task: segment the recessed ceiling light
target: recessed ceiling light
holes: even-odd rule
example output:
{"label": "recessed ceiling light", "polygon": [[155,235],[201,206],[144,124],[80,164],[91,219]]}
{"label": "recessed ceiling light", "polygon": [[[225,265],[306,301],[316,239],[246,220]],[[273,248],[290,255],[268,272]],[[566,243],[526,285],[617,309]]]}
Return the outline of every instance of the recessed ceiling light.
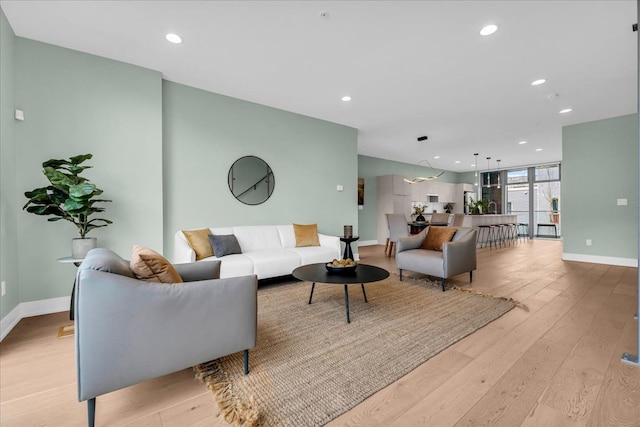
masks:
{"label": "recessed ceiling light", "polygon": [[538,148],[534,151],[539,152],[544,150],[542,148]]}
{"label": "recessed ceiling light", "polygon": [[172,33],[168,33],[165,37],[168,41],[175,44],[179,44],[182,43],[182,39],[179,35]]}
{"label": "recessed ceiling light", "polygon": [[523,145],[528,143],[526,142],[528,141],[523,141],[525,140],[521,141],[517,144]]}
{"label": "recessed ceiling light", "polygon": [[496,32],[498,27],[496,26],[498,25],[491,24],[482,28],[480,32],[481,35],[484,36],[490,35]]}
{"label": "recessed ceiling light", "polygon": [[471,164],[470,167],[475,167],[476,165],[475,164]]}
{"label": "recessed ceiling light", "polygon": [[535,86],[540,85],[546,82],[546,79],[537,79],[530,84],[533,86]]}
{"label": "recessed ceiling light", "polygon": [[563,114],[571,112],[572,110],[571,108],[568,108],[564,109],[558,112],[561,114]]}
{"label": "recessed ceiling light", "polygon": [[345,102],[351,101],[352,98],[349,96],[344,96],[340,99]]}
{"label": "recessed ceiling light", "polygon": [[455,161],[455,164],[459,164],[461,162],[459,161]]}
{"label": "recessed ceiling light", "polygon": [[434,159],[438,159],[441,157],[439,156],[434,156]]}

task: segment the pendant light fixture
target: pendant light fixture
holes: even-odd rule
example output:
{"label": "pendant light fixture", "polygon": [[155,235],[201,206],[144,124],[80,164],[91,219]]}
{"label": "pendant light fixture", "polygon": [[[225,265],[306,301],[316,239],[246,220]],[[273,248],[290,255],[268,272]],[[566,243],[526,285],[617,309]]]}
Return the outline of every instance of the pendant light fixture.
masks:
{"label": "pendant light fixture", "polygon": [[500,168],[500,164],[501,160],[499,159],[496,160],[498,167],[497,165],[498,171],[497,184],[497,188],[500,189],[501,187],[501,179]]}
{"label": "pendant light fixture", "polygon": [[478,157],[479,153],[474,153],[475,159],[475,181],[474,185],[477,186],[478,186]]}
{"label": "pendant light fixture", "polygon": [[[414,184],[419,183],[425,181],[434,180],[438,178],[443,175],[446,171],[443,171],[439,173],[439,174],[426,177],[419,176],[419,177],[414,178],[410,179],[404,178],[404,181],[409,183],[410,184]],[[421,160],[417,163],[419,167],[420,166],[427,166],[431,169],[434,170],[434,169],[428,161],[429,160]],[[422,163],[426,163],[426,165],[424,164]]]}
{"label": "pendant light fixture", "polygon": [[488,164],[487,171],[487,183],[486,187],[491,187],[490,170],[489,172],[490,166],[490,161],[491,157],[486,157],[487,161],[487,166]]}
{"label": "pendant light fixture", "polygon": [[[414,184],[430,180],[434,180],[438,178],[443,175],[445,171],[438,173],[440,174],[424,177],[420,176],[415,178],[410,179],[404,178],[404,181],[410,184]],[[417,164],[420,166],[426,166],[422,163],[425,163],[433,172],[434,168],[431,165],[428,160],[420,160]],[[417,137],[417,141],[420,142],[426,141],[429,138],[426,136]]]}

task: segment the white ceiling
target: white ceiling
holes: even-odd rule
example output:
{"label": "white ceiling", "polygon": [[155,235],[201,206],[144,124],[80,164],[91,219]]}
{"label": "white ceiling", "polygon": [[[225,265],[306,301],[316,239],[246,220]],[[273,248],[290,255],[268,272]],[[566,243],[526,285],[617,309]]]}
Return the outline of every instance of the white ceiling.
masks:
{"label": "white ceiling", "polygon": [[[562,126],[637,112],[637,35],[631,28],[637,20],[636,1],[318,1],[0,1],[1,5],[16,35],[101,56],[160,71],[166,80],[358,128],[358,154],[415,164],[425,158],[435,167],[453,171],[470,171],[474,152],[480,153],[479,169],[486,169],[486,157],[500,158],[502,167],[560,161]],[[499,25],[497,33],[483,38],[478,31],[489,22]],[[167,32],[180,34],[185,42],[176,46],[163,39]],[[531,81],[546,77],[546,84],[533,87]],[[417,136],[428,135],[427,143],[416,143]],[[348,104],[340,100],[344,94],[354,98]],[[566,115],[557,112],[564,108],[574,109]],[[545,99],[548,94],[559,94],[552,100]]]}

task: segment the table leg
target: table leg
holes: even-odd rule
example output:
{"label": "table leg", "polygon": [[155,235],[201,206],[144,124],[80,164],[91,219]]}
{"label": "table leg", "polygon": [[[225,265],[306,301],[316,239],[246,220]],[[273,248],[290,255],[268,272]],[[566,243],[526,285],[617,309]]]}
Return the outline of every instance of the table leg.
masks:
{"label": "table leg", "polygon": [[364,300],[367,304],[368,302],[365,290],[364,283],[361,283],[362,290],[364,298]]}
{"label": "table leg", "polygon": [[349,307],[348,290],[348,285],[346,284],[344,285],[345,301],[346,315],[347,319],[347,323],[350,323]]}
{"label": "table leg", "polygon": [[75,294],[75,290],[76,282],[74,278],[74,282],[73,284],[71,297],[70,302],[70,320],[73,321],[74,321],[75,316],[74,313],[74,306]]}
{"label": "table leg", "polygon": [[343,259],[347,259],[348,258],[353,259],[353,254],[350,242],[346,242],[345,245],[345,250],[343,255]]}
{"label": "table leg", "polygon": [[313,282],[312,285],[310,296],[308,304],[311,304],[312,302],[312,298],[315,286],[315,282]]}

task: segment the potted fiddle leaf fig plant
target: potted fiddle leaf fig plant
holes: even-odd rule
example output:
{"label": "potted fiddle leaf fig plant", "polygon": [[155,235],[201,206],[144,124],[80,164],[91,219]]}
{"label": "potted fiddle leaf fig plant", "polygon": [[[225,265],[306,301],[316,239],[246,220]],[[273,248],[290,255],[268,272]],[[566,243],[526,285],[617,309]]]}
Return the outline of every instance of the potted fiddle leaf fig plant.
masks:
{"label": "potted fiddle leaf fig plant", "polygon": [[111,200],[96,198],[104,192],[99,189],[85,177],[79,176],[83,171],[92,167],[81,163],[92,158],[92,154],[83,154],[64,159],[51,159],[43,163],[43,172],[49,181],[50,185],[25,192],[25,196],[28,200],[23,209],[36,215],[49,216],[47,221],[53,222],[64,220],[74,223],[81,237],[72,239],[72,258],[77,259],[83,258],[89,250],[96,247],[98,240],[94,237],[86,237],[91,230],[109,225],[112,221],[102,218],[92,218],[92,215],[105,211],[103,207],[96,206],[97,203],[111,202]]}

